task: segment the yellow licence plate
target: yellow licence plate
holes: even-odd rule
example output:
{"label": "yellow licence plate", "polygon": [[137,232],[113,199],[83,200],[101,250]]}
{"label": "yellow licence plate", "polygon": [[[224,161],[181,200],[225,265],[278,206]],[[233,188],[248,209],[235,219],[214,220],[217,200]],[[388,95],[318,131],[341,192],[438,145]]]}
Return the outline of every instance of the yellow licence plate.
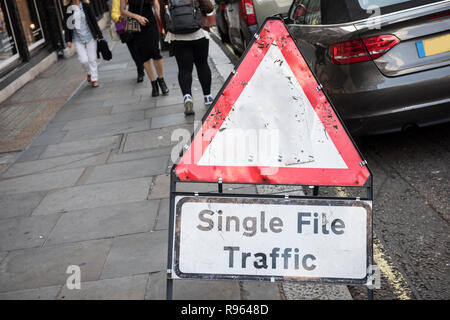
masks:
{"label": "yellow licence plate", "polygon": [[442,36],[432,38],[416,42],[416,46],[419,54],[419,58],[422,58],[450,51],[450,33]]}

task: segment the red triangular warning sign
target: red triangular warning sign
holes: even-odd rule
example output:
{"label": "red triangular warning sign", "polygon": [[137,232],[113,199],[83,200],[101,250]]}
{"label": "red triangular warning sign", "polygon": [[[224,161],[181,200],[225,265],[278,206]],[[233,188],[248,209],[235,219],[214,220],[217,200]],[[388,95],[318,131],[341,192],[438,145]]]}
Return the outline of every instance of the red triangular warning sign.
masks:
{"label": "red triangular warning sign", "polygon": [[217,182],[221,177],[223,182],[355,186],[363,186],[369,177],[370,173],[329,102],[324,94],[282,21],[278,19],[268,19],[242,59],[237,69],[227,81],[196,134],[189,148],[185,152],[176,166],[174,170],[181,181]]}

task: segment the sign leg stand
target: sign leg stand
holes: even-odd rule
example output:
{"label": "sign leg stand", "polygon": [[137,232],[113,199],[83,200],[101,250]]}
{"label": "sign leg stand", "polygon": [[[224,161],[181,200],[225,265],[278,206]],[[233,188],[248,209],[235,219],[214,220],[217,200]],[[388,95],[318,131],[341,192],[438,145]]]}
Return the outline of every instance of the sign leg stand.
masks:
{"label": "sign leg stand", "polygon": [[170,202],[169,209],[170,207],[169,216],[169,237],[168,242],[169,244],[167,268],[166,296],[166,300],[173,300],[173,289],[172,268],[173,270],[172,261],[172,250],[173,246],[174,226],[174,219],[175,221],[174,212],[174,207],[175,203],[174,194],[176,191],[176,176],[172,168],[171,174],[170,187]]}
{"label": "sign leg stand", "polygon": [[368,300],[374,300],[374,292],[373,292],[374,290],[372,289],[368,289]]}
{"label": "sign leg stand", "polygon": [[[373,265],[374,264],[373,251],[373,214],[371,218],[371,223],[372,227],[370,231],[370,248],[369,261],[369,265]],[[367,195],[368,199],[373,200],[373,186],[372,177],[370,177],[370,185],[367,189]],[[368,296],[368,300],[374,300],[374,291],[373,286],[369,286],[367,296]]]}
{"label": "sign leg stand", "polygon": [[314,186],[313,191],[313,196],[318,196],[319,194],[319,186]]}
{"label": "sign leg stand", "polygon": [[[368,290],[367,294],[368,300],[374,300],[374,295],[373,282],[371,285],[370,283],[367,289]],[[369,258],[369,265],[373,265],[374,264],[373,253],[373,240],[371,240],[370,246],[371,248]],[[373,239],[373,232],[372,230],[372,235],[371,239]],[[374,279],[371,280],[374,281]]]}
{"label": "sign leg stand", "polygon": [[169,300],[173,300],[173,280],[168,278],[167,280],[166,293],[166,299]]}
{"label": "sign leg stand", "polygon": [[[367,292],[367,296],[368,300],[374,300],[374,294],[373,283],[372,283],[368,285]],[[369,257],[369,265],[373,265],[373,255],[372,253]],[[372,280],[373,281],[374,281],[373,277]],[[370,276],[372,276],[371,274]],[[372,247],[372,244],[371,245]]]}
{"label": "sign leg stand", "polygon": [[[374,294],[373,283],[374,279],[372,277],[371,279],[372,283],[369,283],[367,289],[367,299],[370,300],[374,300]],[[369,265],[371,266],[374,264],[373,259],[373,249],[371,249],[371,252],[369,256]],[[373,240],[370,244],[371,248],[373,248]],[[370,275],[371,277],[373,276],[371,275]]]}

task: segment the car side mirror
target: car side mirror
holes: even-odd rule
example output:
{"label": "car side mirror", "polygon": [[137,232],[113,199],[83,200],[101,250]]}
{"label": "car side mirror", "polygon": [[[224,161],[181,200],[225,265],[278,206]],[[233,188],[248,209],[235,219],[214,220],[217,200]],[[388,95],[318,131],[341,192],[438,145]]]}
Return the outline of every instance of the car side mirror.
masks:
{"label": "car side mirror", "polygon": [[289,11],[288,18],[289,23],[298,23],[303,24],[304,22],[305,17],[307,13],[307,9],[306,8],[303,4],[299,4],[294,1]]}
{"label": "car side mirror", "polygon": [[306,15],[307,11],[306,7],[302,4],[299,4],[294,12],[294,14],[293,19],[296,20],[298,18],[304,18]]}

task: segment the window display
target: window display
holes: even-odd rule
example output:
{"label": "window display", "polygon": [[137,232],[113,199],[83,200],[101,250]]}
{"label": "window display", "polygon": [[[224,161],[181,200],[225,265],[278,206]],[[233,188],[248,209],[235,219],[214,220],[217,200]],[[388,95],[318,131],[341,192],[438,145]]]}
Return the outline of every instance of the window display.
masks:
{"label": "window display", "polygon": [[18,58],[16,42],[12,33],[11,25],[6,6],[2,4],[0,7],[0,68],[9,63],[16,58]]}
{"label": "window display", "polygon": [[30,48],[33,48],[45,41],[42,29],[41,22],[38,10],[36,4],[36,0],[17,0],[17,5],[25,36],[27,43]]}

